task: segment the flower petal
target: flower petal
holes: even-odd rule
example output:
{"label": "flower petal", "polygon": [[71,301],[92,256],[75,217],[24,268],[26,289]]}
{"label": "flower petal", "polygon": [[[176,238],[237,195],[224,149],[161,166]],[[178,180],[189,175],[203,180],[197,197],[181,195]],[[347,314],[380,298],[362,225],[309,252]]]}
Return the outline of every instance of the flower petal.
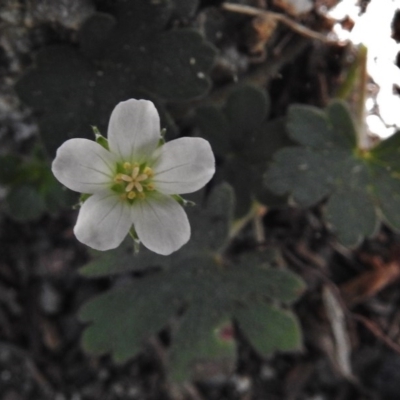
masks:
{"label": "flower petal", "polygon": [[158,113],[154,105],[151,101],[130,99],[119,103],[114,109],[111,115],[108,128],[108,137],[110,150],[119,156],[121,160],[132,162],[140,162],[153,153],[157,146],[160,138],[160,121]]}
{"label": "flower petal", "polygon": [[169,196],[166,196],[155,192],[152,196],[140,201],[134,203],[132,209],[132,219],[134,226],[139,238],[145,247],[159,254],[168,255],[177,250],[189,240],[190,236],[190,225],[186,214],[183,208],[173,199]]}
{"label": "flower petal", "polygon": [[154,163],[152,167],[154,171],[154,182],[156,190],[165,194],[181,194],[193,192],[203,187],[212,177],[215,171],[215,159],[209,142],[201,138],[180,138],[167,143],[159,149]]}
{"label": "flower petal", "polygon": [[112,154],[97,143],[93,141],[85,139],[70,139],[64,143],[57,151],[56,157],[52,164],[52,172],[59,181],[70,189],[82,193],[95,193],[104,190],[112,181],[116,166],[115,158]]}
{"label": "flower petal", "polygon": [[76,224],[74,228],[74,233],[79,241],[97,250],[103,251],[118,247],[127,234],[132,224],[130,217],[130,207],[128,203],[120,200],[114,193],[108,191],[100,193],[97,193],[87,199],[81,207]]}

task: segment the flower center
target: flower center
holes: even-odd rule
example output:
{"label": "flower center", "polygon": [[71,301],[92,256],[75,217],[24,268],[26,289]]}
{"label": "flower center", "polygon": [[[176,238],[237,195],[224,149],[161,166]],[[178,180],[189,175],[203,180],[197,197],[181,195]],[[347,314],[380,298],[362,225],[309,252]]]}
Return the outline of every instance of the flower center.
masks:
{"label": "flower center", "polygon": [[151,181],[151,179],[154,175],[153,170],[145,164],[140,165],[137,163],[132,164],[128,161],[117,167],[117,173],[114,178],[115,185],[111,188],[115,191],[120,194],[121,199],[128,200],[131,204],[135,198],[144,199],[147,193],[154,190],[154,185]]}

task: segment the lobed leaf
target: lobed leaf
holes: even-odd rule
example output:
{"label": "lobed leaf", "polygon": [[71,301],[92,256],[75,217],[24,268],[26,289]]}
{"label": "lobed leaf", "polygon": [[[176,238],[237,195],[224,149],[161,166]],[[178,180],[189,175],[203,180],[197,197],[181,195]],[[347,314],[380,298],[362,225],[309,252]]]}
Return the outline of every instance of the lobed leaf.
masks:
{"label": "lobed leaf", "polygon": [[185,18],[192,17],[195,13],[197,9],[199,6],[200,0],[172,0],[172,1],[174,5],[174,14],[181,18]]}
{"label": "lobed leaf", "polygon": [[199,107],[196,111],[196,121],[202,136],[209,140],[215,153],[223,162],[217,177],[228,182],[234,188],[237,200],[235,212],[237,216],[243,216],[248,212],[254,200],[272,205],[281,204],[282,200],[265,189],[262,183],[262,176],[274,152],[283,146],[291,143],[285,132],[283,119],[269,120],[270,108],[270,98],[264,91],[249,85],[243,85],[231,92],[224,106],[219,108],[214,106]]}
{"label": "lobed leaf", "polygon": [[356,126],[354,121],[351,115],[350,111],[345,102],[338,100],[330,102],[327,108],[327,114],[332,125],[335,133],[338,140],[337,144],[354,150],[357,146],[357,135]]}
{"label": "lobed leaf", "polygon": [[220,156],[228,155],[232,150],[230,139],[230,129],[228,120],[224,113],[216,107],[212,106],[204,106],[196,109],[196,122],[202,133],[202,136],[210,142],[213,152]]}
{"label": "lobed leaf", "polygon": [[315,107],[302,105],[294,105],[289,108],[287,128],[291,138],[297,142],[305,146],[309,146],[316,149],[325,148],[329,149],[334,147],[338,148],[349,149],[355,148],[356,144],[356,131],[348,109],[342,101],[334,101],[328,107],[326,112]]}
{"label": "lobed leaf", "polygon": [[248,139],[248,135],[253,133],[259,126],[269,115],[270,99],[265,92],[255,87],[249,86],[243,86],[234,90],[233,90],[227,100],[223,110],[230,123],[232,139],[236,142],[236,145],[240,146],[247,143]]}
{"label": "lobed leaf", "polygon": [[287,122],[287,129],[292,139],[305,146],[309,146],[313,148],[327,147],[332,146],[335,140],[335,135],[330,124],[325,112],[315,107],[300,105],[293,105],[288,109]]}
{"label": "lobed leaf", "polygon": [[374,176],[374,191],[382,219],[386,222],[393,228],[400,231],[400,178],[397,174],[387,170],[387,168],[383,168],[379,166],[374,166],[373,170]]}
{"label": "lobed leaf", "polygon": [[94,354],[112,353],[116,361],[123,362],[135,355],[141,350],[142,346],[150,336],[155,334],[167,325],[169,318],[178,312],[180,304],[173,301],[173,288],[169,287],[170,283],[160,275],[148,278],[146,282],[138,281],[132,282],[124,287],[117,288],[95,298],[88,302],[80,311],[80,318],[84,321],[93,321],[93,324],[86,329],[82,338],[83,347],[88,351]]}
{"label": "lobed leaf", "polygon": [[37,116],[42,139],[49,153],[53,155],[62,142],[71,137],[92,137],[90,125],[97,125],[102,133],[106,132],[110,114],[116,103],[129,98],[143,98],[155,101],[164,121],[168,118],[158,99],[179,100],[188,100],[202,96],[210,89],[210,80],[208,74],[213,64],[216,51],[199,33],[188,29],[165,30],[173,9],[171,2],[166,0],[155,2],[129,1],[118,0],[115,5],[115,16],[97,12],[86,21],[78,34],[80,47],[76,48],[66,44],[46,47],[39,52],[35,64],[16,84],[16,90],[21,99],[34,109]]}
{"label": "lobed leaf", "polygon": [[336,162],[335,154],[329,158],[330,154],[321,154],[313,151],[307,148],[300,148],[291,147],[280,150],[274,157],[274,162],[269,169],[266,176],[265,182],[268,188],[278,195],[284,195],[290,193],[298,204],[305,207],[310,206],[321,200],[330,193],[334,180],[329,169],[324,166],[330,166],[330,161]]}
{"label": "lobed leaf", "polygon": [[[299,340],[298,328],[292,316],[274,307],[263,306],[270,300],[279,301],[287,304],[295,300],[304,288],[302,282],[289,272],[250,264],[255,258],[243,259],[241,263],[223,267],[217,263],[215,256],[197,255],[176,262],[173,267],[134,280],[123,287],[117,287],[85,304],[80,312],[81,320],[92,323],[87,328],[83,337],[83,345],[86,350],[96,354],[111,352],[116,360],[123,361],[137,354],[148,337],[156,334],[168,325],[169,320],[178,318],[178,323],[173,331],[169,369],[171,378],[180,381],[188,379],[197,363],[206,360],[233,360],[234,342],[221,329],[235,317],[244,325],[249,323],[250,341],[265,354],[266,346],[259,343],[270,341],[269,351],[280,350],[291,350],[299,347]],[[278,331],[285,330],[285,336],[277,335],[273,328],[276,323]],[[255,323],[260,330],[256,336],[254,331]]]}
{"label": "lobed leaf", "polygon": [[392,170],[392,172],[400,172],[400,130],[393,135],[387,139],[381,142],[370,151],[370,155],[373,157],[371,161],[375,160],[378,165],[384,165]]}
{"label": "lobed leaf", "polygon": [[190,306],[179,323],[177,333],[173,336],[173,340],[169,356],[169,362],[171,379],[175,381],[182,381],[188,378],[190,372],[195,370],[197,366],[210,361],[217,363],[229,364],[233,367],[235,358],[236,348],[233,336],[226,338],[221,330],[226,325],[231,326],[230,321],[226,319],[227,315],[221,310],[204,307],[201,303],[197,302]]}
{"label": "lobed leaf", "polygon": [[143,68],[138,75],[141,85],[147,90],[158,95],[164,99],[173,101],[194,99],[203,96],[211,87],[211,81],[208,74],[213,64],[216,53],[215,49],[204,41],[203,37],[196,31],[189,29],[179,29],[181,30],[166,32],[152,39],[147,45],[145,54],[141,54]]}
{"label": "lobed leaf", "polygon": [[287,351],[300,350],[302,346],[302,340],[301,329],[295,316],[291,312],[284,311],[266,303],[260,303],[248,309],[240,309],[235,312],[234,316],[241,330],[260,354],[264,356],[270,355],[276,351]]}
{"label": "lobed leaf", "polygon": [[327,198],[324,214],[332,229],[344,245],[351,246],[360,243],[364,238],[372,235],[376,232],[379,220],[383,219],[396,228],[400,229],[400,177],[397,173],[400,166],[397,155],[400,154],[400,136],[397,134],[387,140],[382,142],[368,152],[357,148],[357,131],[347,108],[341,101],[333,101],[324,112],[314,107],[297,105],[289,108],[287,128],[291,137],[303,146],[282,149],[275,155],[274,160],[265,177],[265,185],[275,193],[281,195],[290,194],[299,205],[309,207]]}

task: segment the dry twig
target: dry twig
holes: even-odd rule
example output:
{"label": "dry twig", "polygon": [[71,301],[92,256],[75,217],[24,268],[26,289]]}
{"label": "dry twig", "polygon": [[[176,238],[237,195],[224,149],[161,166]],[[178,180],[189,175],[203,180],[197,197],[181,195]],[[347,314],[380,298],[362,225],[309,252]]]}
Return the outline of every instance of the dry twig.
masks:
{"label": "dry twig", "polygon": [[283,14],[259,9],[249,6],[237,4],[227,3],[223,3],[222,8],[228,11],[239,13],[255,17],[263,17],[276,22],[280,22],[284,24],[299,34],[305,37],[318,40],[325,43],[332,44],[338,44],[338,42],[329,38],[302,25],[289,18]]}

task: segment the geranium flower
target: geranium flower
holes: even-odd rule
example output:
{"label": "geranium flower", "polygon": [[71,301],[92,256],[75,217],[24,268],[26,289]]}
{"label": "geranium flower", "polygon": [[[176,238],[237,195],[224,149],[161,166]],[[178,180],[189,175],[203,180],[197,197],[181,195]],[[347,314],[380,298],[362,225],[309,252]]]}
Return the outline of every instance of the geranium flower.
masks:
{"label": "geranium flower", "polygon": [[97,250],[108,250],[118,247],[133,225],[139,239],[149,249],[160,254],[167,255],[177,250],[190,239],[190,227],[186,213],[172,195],[190,193],[202,188],[211,178],[215,171],[215,160],[209,142],[200,138],[180,138],[164,144],[160,146],[160,120],[156,108],[151,101],[131,99],[117,104],[111,115],[108,128],[108,150],[96,142],[85,139],[70,139],[59,148],[52,166],[53,173],[58,180],[71,190],[92,195],[83,204],[80,210],[74,232],[79,241]]}

